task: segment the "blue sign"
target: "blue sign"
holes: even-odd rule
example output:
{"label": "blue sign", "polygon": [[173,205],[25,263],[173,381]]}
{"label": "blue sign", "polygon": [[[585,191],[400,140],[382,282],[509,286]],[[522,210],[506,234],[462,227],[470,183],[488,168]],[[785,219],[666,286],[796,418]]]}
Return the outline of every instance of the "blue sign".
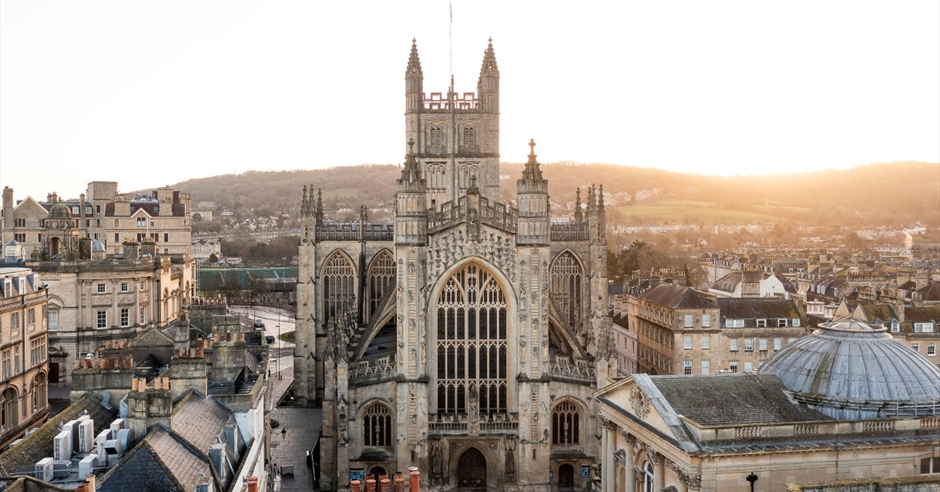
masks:
{"label": "blue sign", "polygon": [[364,473],[363,469],[350,469],[350,481],[354,480],[358,480],[362,482],[364,478]]}

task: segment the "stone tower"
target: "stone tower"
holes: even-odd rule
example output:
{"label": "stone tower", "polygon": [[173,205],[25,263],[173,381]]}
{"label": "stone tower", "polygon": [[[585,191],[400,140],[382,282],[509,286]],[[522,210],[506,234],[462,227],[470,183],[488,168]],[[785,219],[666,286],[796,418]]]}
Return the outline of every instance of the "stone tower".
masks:
{"label": "stone tower", "polygon": [[605,383],[610,372],[610,319],[607,308],[606,246],[603,192],[590,187],[586,212],[552,222],[548,190],[531,140],[527,164],[516,189],[518,208],[499,202],[499,73],[491,40],[485,50],[476,93],[455,93],[452,80],[447,92],[424,94],[421,62],[413,40],[405,74],[406,157],[396,187],[394,223],[370,222],[364,209],[358,222],[326,222],[320,192],[304,186],[301,204],[303,220],[298,291],[298,325],[295,358],[295,394],[309,406],[322,405],[321,490],[346,490],[351,478],[417,467],[426,490],[546,490],[554,486],[579,488],[587,484],[581,471],[597,461],[599,427],[592,391]]}
{"label": "stone tower", "polygon": [[453,78],[446,92],[431,92],[427,98],[423,91],[423,75],[416,43],[414,40],[405,75],[406,93],[406,129],[405,142],[414,142],[414,149],[422,174],[427,181],[427,206],[455,200],[469,188],[471,180],[475,179],[483,197],[495,202],[498,198],[499,136],[499,72],[491,39],[484,55],[477,86],[478,92],[455,93]]}

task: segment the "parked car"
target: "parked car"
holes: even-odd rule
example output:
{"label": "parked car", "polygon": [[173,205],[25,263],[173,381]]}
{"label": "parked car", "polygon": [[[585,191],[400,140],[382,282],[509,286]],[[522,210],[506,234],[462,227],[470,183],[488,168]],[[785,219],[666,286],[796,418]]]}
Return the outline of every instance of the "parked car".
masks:
{"label": "parked car", "polygon": [[265,338],[267,343],[269,344],[273,344],[275,341],[275,337],[271,335],[267,335]]}
{"label": "parked car", "polygon": [[254,326],[256,329],[260,329],[264,327],[263,319],[257,318],[254,321]]}

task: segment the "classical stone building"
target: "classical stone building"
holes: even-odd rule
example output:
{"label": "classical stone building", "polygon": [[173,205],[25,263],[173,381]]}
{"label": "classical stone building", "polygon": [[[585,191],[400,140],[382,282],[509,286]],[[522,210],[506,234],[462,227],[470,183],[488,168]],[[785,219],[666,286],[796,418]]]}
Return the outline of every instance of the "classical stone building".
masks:
{"label": "classical stone building", "polygon": [[348,488],[350,475],[387,473],[416,466],[426,490],[571,490],[583,486],[582,471],[597,460],[596,405],[590,394],[616,373],[607,296],[605,213],[602,193],[590,187],[584,213],[578,203],[574,216],[551,222],[547,186],[532,146],[523,174],[516,184],[517,207],[499,203],[499,71],[491,42],[484,53],[476,94],[448,92],[425,94],[417,46],[412,46],[405,75],[406,159],[397,185],[395,223],[371,223],[363,212],[358,223],[325,222],[320,192],[305,188],[301,205],[304,222],[300,252],[295,374],[297,396],[310,405],[323,405],[323,433],[320,439],[323,490]]}
{"label": "classical stone building", "polygon": [[49,413],[47,393],[48,360],[46,315],[47,291],[36,273],[26,268],[0,268],[0,449],[4,448],[13,440],[21,436],[30,427],[42,422]]}
{"label": "classical stone building", "polygon": [[766,359],[789,343],[810,333],[803,320],[803,315],[793,300],[778,298],[717,298],[691,288],[669,284],[661,284],[636,297],[634,310],[628,312],[628,327],[636,330],[637,344],[637,372],[651,374],[695,375],[757,370]]}
{"label": "classical stone building", "polygon": [[[56,249],[50,248],[48,232],[67,228],[74,233],[76,239],[89,238],[98,241],[108,253],[118,255],[125,241],[150,242],[156,243],[156,251],[165,255],[191,254],[191,208],[189,195],[166,187],[156,189],[148,193],[119,193],[117,182],[93,181],[88,184],[86,192],[77,199],[61,200],[56,193],[50,193],[44,203],[29,197],[18,203],[14,202],[13,189],[4,186],[2,199],[3,215],[3,244],[15,239],[26,258],[45,259],[37,256],[44,252],[53,256],[62,254]],[[52,209],[59,205],[56,215],[52,217]]]}
{"label": "classical stone building", "polygon": [[[894,491],[940,491],[940,370],[932,361],[892,338],[883,327],[874,328],[855,318],[839,318],[776,352],[757,373],[698,376],[656,376],[637,374],[597,391],[603,430],[601,490],[623,492],[672,490],[682,492],[712,492],[801,490],[826,491],[871,490]],[[752,490],[748,478],[757,479]]]}

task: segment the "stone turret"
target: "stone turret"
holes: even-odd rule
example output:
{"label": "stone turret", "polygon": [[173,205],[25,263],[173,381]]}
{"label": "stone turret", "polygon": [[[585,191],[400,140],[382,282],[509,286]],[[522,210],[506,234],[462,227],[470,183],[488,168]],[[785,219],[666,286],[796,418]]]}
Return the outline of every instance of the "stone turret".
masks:
{"label": "stone turret", "polygon": [[499,72],[492,43],[492,38],[489,38],[487,48],[484,52],[484,56],[478,81],[478,92],[481,103],[481,110],[488,112],[499,113]]}
{"label": "stone turret", "polygon": [[547,188],[547,180],[543,178],[534,150],[535,143],[533,138],[529,143],[530,153],[521,179],[517,181],[518,209],[518,232],[517,245],[547,245],[550,241],[549,214],[549,204]]}
{"label": "stone turret", "polygon": [[409,142],[409,152],[405,159],[405,163],[400,177],[397,181],[395,235],[397,244],[427,245],[427,216],[425,192],[427,188],[425,179],[421,175],[419,165],[413,150],[414,142],[413,140]]}
{"label": "stone turret", "polygon": [[423,73],[416,45],[416,41],[413,37],[413,42],[405,74],[406,92],[406,113],[411,112],[418,112],[422,109],[423,103]]}

